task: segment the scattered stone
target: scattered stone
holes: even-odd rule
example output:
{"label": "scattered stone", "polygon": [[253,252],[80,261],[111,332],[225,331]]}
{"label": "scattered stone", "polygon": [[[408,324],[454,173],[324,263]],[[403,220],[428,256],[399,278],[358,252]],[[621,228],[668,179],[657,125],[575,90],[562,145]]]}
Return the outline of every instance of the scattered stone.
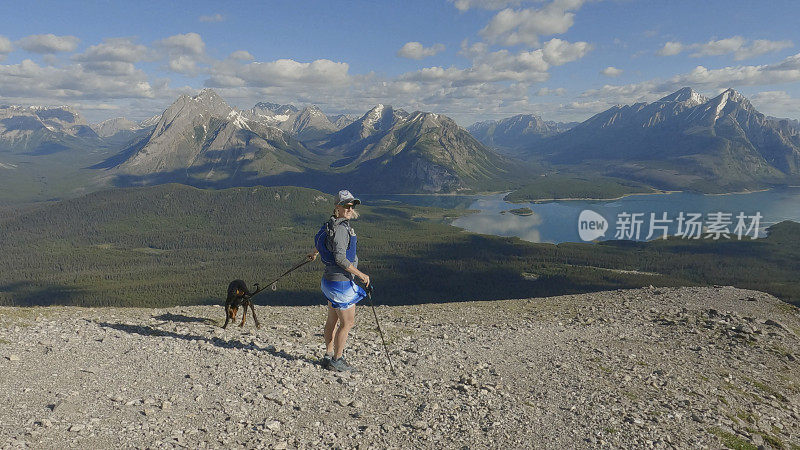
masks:
{"label": "scattered stone", "polygon": [[781,329],[782,330],[786,330],[786,328],[780,323],[776,321],[771,319],[767,319],[764,323],[765,325],[770,326]]}
{"label": "scattered stone", "polygon": [[273,391],[265,396],[265,398],[274,402],[279,405],[283,406],[287,403],[286,400],[281,393],[277,391]]}
{"label": "scattered stone", "polygon": [[[101,308],[95,309],[49,308],[44,320],[17,330],[3,324],[5,307],[0,307],[0,338],[26,360],[37,358],[20,379],[18,364],[0,364],[15,382],[0,385],[0,393],[14,408],[0,408],[0,442],[7,446],[115,447],[120,440],[142,448],[442,448],[462,444],[500,448],[524,448],[531,442],[550,442],[556,448],[718,448],[723,445],[715,430],[767,448],[773,442],[791,443],[800,420],[800,398],[786,376],[800,356],[800,343],[792,330],[800,329],[797,314],[772,296],[733,288],[665,288],[660,287],[523,300],[378,308],[397,375],[388,374],[382,343],[367,321],[353,329],[347,356],[362,372],[340,375],[319,368],[324,307],[255,306],[264,323],[261,329],[230,327],[224,330],[203,320],[221,316],[219,305],[160,310]],[[55,413],[42,418],[45,404]]]}
{"label": "scattered stone", "polygon": [[417,420],[417,421],[412,422],[412,427],[417,430],[424,430],[428,428],[428,426],[427,422],[421,420]]}
{"label": "scattered stone", "polygon": [[281,422],[277,420],[270,420],[272,421],[267,421],[265,424],[265,428],[271,431],[276,432],[280,430],[281,428]]}

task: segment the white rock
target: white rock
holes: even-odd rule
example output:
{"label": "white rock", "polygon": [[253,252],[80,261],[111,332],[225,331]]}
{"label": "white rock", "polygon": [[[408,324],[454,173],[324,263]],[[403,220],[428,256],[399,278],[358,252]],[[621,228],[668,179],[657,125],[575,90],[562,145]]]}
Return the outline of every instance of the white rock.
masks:
{"label": "white rock", "polygon": [[279,431],[281,428],[281,422],[277,420],[268,420],[265,424],[265,428],[275,432]]}

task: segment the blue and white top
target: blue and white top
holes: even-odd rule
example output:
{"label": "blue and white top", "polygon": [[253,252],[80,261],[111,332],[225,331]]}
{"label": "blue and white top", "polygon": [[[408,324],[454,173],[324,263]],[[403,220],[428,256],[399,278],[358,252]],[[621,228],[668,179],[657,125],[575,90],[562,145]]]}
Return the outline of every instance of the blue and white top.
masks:
{"label": "blue and white top", "polygon": [[332,216],[320,229],[315,238],[315,246],[320,253],[321,260],[325,265],[324,279],[335,281],[354,281],[354,275],[344,270],[351,265],[358,268],[357,245],[357,235],[346,218],[336,218]]}
{"label": "blue and white top", "polygon": [[353,306],[359,301],[366,297],[366,292],[354,282],[354,275],[344,269],[352,265],[356,268],[358,264],[357,249],[357,237],[348,220],[343,218],[336,219],[332,216],[320,229],[315,238],[315,246],[320,253],[320,257],[325,266],[325,270],[321,283],[321,289],[326,298],[330,301],[332,308],[347,309]]}

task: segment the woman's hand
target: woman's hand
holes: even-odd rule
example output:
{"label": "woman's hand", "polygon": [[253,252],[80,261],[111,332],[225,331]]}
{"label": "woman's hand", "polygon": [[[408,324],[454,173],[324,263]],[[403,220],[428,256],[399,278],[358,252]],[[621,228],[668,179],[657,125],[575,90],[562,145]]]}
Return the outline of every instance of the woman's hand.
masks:
{"label": "woman's hand", "polygon": [[306,255],[306,259],[307,258],[309,262],[312,261],[314,261],[319,253],[318,251],[314,250]]}
{"label": "woman's hand", "polygon": [[370,280],[369,276],[365,274],[359,270],[353,265],[352,264],[349,266],[344,270],[356,276],[364,283],[365,287],[369,286]]}

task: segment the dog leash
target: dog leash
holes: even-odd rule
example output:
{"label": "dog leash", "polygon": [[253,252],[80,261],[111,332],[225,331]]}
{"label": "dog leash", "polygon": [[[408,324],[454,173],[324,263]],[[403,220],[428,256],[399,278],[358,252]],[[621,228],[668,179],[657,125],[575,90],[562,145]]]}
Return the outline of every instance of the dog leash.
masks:
{"label": "dog leash", "polygon": [[261,288],[256,282],[255,286],[258,288],[251,294],[250,298],[252,298],[256,295],[269,287],[271,287],[274,292],[277,288],[276,283],[282,278],[292,272],[305,265],[312,261],[307,259],[302,262],[297,264],[290,269],[285,272],[270,283]]}

